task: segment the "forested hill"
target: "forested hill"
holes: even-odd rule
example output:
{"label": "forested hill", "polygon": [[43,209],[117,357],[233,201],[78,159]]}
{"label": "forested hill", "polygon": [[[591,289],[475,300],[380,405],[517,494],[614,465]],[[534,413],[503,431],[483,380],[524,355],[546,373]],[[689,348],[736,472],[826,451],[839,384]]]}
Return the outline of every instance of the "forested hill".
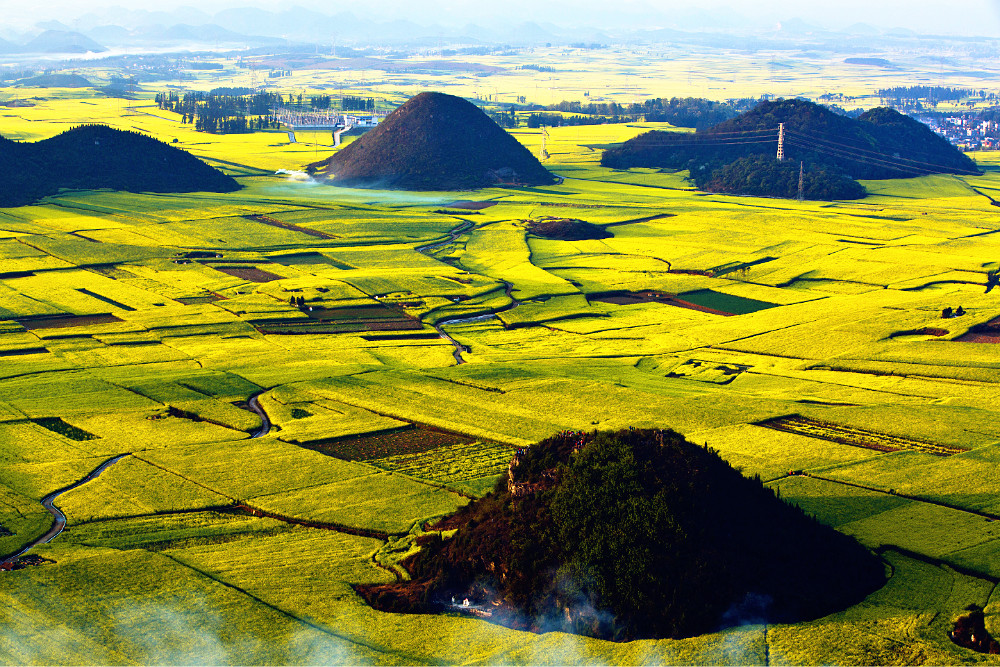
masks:
{"label": "forested hill", "polygon": [[191,192],[195,191],[232,192],[242,187],[234,179],[213,168],[187,152],[140,133],[115,129],[102,125],[82,125],[43,141],[22,144],[0,136],[0,206],[16,206],[28,204],[55,193],[61,188],[78,189],[96,189],[107,188],[132,192]]}
{"label": "forested hill", "polygon": [[742,158],[757,156],[776,156],[779,123],[785,123],[785,154],[788,161],[819,167],[858,179],[885,179],[910,177],[934,173],[979,173],[975,163],[922,123],[888,108],[871,109],[855,119],[839,115],[824,107],[805,100],[790,99],[762,103],[747,113],[695,133],[648,132],[602,154],[602,165],[615,168],[646,167],[689,169],[697,182],[713,170]]}
{"label": "forested hill", "polygon": [[410,99],[374,128],[327,159],[309,166],[310,172],[339,186],[415,190],[448,190],[481,188],[499,184],[548,185],[557,181],[529,151],[472,103],[456,96],[426,91]]}
{"label": "forested hill", "polygon": [[424,539],[422,550],[407,561],[413,578],[408,582],[357,587],[378,608],[396,611],[454,610],[446,601],[467,599],[476,607],[489,610],[493,620],[523,629],[567,631],[618,640],[655,637],[686,637],[746,622],[790,622],[821,616],[858,602],[884,582],[883,563],[851,538],[823,525],[781,500],[758,480],[746,478],[706,447],[695,446],[674,431],[629,429],[615,432],[563,432],[521,452],[491,494],[466,506],[435,528],[457,530],[450,539]]}

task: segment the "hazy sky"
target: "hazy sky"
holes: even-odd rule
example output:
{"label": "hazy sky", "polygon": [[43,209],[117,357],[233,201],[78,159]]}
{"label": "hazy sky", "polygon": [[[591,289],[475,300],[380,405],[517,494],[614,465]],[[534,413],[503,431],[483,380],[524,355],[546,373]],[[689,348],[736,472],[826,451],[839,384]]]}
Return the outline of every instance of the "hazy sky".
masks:
{"label": "hazy sky", "polygon": [[[644,6],[666,13],[690,12],[693,8],[711,10],[731,8],[729,15],[738,14],[760,23],[770,23],[795,17],[829,28],[842,28],[859,21],[883,27],[904,27],[923,32],[984,35],[1000,37],[1000,0],[844,0],[694,0],[523,0],[506,0],[500,3],[471,2],[466,0],[381,0],[365,3],[340,3],[328,0],[46,0],[37,3],[7,0],[0,0],[4,23],[26,25],[54,18],[67,21],[86,12],[116,6],[132,9],[160,10],[192,5],[210,13],[227,7],[253,5],[268,9],[285,9],[298,5],[330,13],[348,10],[378,21],[400,17],[427,23],[453,23],[495,19],[498,9],[515,22],[522,20],[547,21],[564,24],[612,25],[632,22],[642,16]],[[483,5],[499,8],[483,13]]]}

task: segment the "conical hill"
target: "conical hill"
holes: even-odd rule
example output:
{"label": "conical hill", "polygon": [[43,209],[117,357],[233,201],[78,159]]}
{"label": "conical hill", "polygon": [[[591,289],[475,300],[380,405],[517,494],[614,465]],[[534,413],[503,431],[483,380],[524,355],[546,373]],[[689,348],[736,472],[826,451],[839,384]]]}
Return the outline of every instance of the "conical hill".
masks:
{"label": "conical hill", "polygon": [[328,159],[310,166],[310,172],[335,184],[350,187],[416,190],[452,190],[480,188],[500,184],[537,185],[553,184],[556,180],[529,151],[473,104],[461,98],[441,93],[425,92],[410,99],[375,127]]}

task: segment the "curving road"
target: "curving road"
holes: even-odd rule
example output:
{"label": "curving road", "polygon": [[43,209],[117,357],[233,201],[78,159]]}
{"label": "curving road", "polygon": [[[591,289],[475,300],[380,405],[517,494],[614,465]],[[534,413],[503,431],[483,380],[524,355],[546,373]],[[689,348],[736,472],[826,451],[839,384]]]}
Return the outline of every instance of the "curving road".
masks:
{"label": "curving road", "polygon": [[260,396],[267,392],[262,392],[259,394],[255,395],[249,399],[248,403],[250,408],[261,418],[262,424],[258,431],[251,435],[251,439],[256,438],[260,438],[268,434],[271,428],[271,421],[259,403],[259,396]]}
{"label": "curving road", "polygon": [[62,532],[66,525],[66,515],[54,505],[54,501],[63,494],[95,479],[103,473],[110,466],[132,454],[126,453],[115,456],[109,459],[96,468],[83,478],[71,485],[44,497],[41,502],[43,506],[53,517],[53,523],[50,529],[44,534],[30,543],[14,554],[0,560],[0,567],[11,564],[30,550],[36,546],[50,542]]}
{"label": "curving road", "polygon": [[513,284],[508,282],[504,281],[506,296],[511,299],[511,303],[503,307],[484,314],[470,317],[461,317],[444,319],[433,325],[435,329],[439,334],[441,338],[448,340],[455,348],[453,355],[459,365],[467,363],[462,356],[462,352],[469,352],[468,348],[457,341],[451,335],[444,331],[443,326],[449,324],[456,324],[482,321],[493,318],[500,313],[509,311],[521,305],[521,302],[512,296]]}

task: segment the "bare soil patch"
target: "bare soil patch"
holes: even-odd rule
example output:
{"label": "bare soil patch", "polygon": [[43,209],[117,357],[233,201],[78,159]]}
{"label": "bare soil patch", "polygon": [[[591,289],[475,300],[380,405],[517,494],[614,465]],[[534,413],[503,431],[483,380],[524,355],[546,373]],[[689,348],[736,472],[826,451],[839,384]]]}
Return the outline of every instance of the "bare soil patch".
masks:
{"label": "bare soil patch", "polygon": [[659,303],[725,316],[731,316],[735,314],[700,305],[681,299],[676,296],[660,292],[648,291],[637,292],[615,293],[600,295],[588,295],[588,301],[597,301],[619,305],[630,305],[642,303]]}
{"label": "bare soil patch", "polygon": [[110,313],[76,316],[67,314],[39,316],[31,316],[17,319],[16,321],[27,330],[54,328],[64,328],[113,323],[124,321]]}
{"label": "bare soil patch", "polygon": [[952,340],[958,342],[987,343],[992,344],[1000,344],[1000,317],[991,320],[985,323],[974,326],[965,334]]}
{"label": "bare soil patch", "polygon": [[280,279],[281,276],[253,267],[223,266],[214,266],[215,269],[219,271],[240,279],[258,283],[264,283]]}
{"label": "bare soil patch", "polygon": [[298,232],[322,239],[333,239],[339,237],[317,230],[299,226],[294,224],[285,222],[264,214],[252,214],[242,216],[243,218],[271,226]]}
{"label": "bare soil patch", "polygon": [[473,442],[475,438],[423,425],[412,425],[401,429],[358,437],[343,438],[321,442],[308,443],[301,446],[344,460],[359,461],[378,459],[396,455],[426,452],[447,445]]}

